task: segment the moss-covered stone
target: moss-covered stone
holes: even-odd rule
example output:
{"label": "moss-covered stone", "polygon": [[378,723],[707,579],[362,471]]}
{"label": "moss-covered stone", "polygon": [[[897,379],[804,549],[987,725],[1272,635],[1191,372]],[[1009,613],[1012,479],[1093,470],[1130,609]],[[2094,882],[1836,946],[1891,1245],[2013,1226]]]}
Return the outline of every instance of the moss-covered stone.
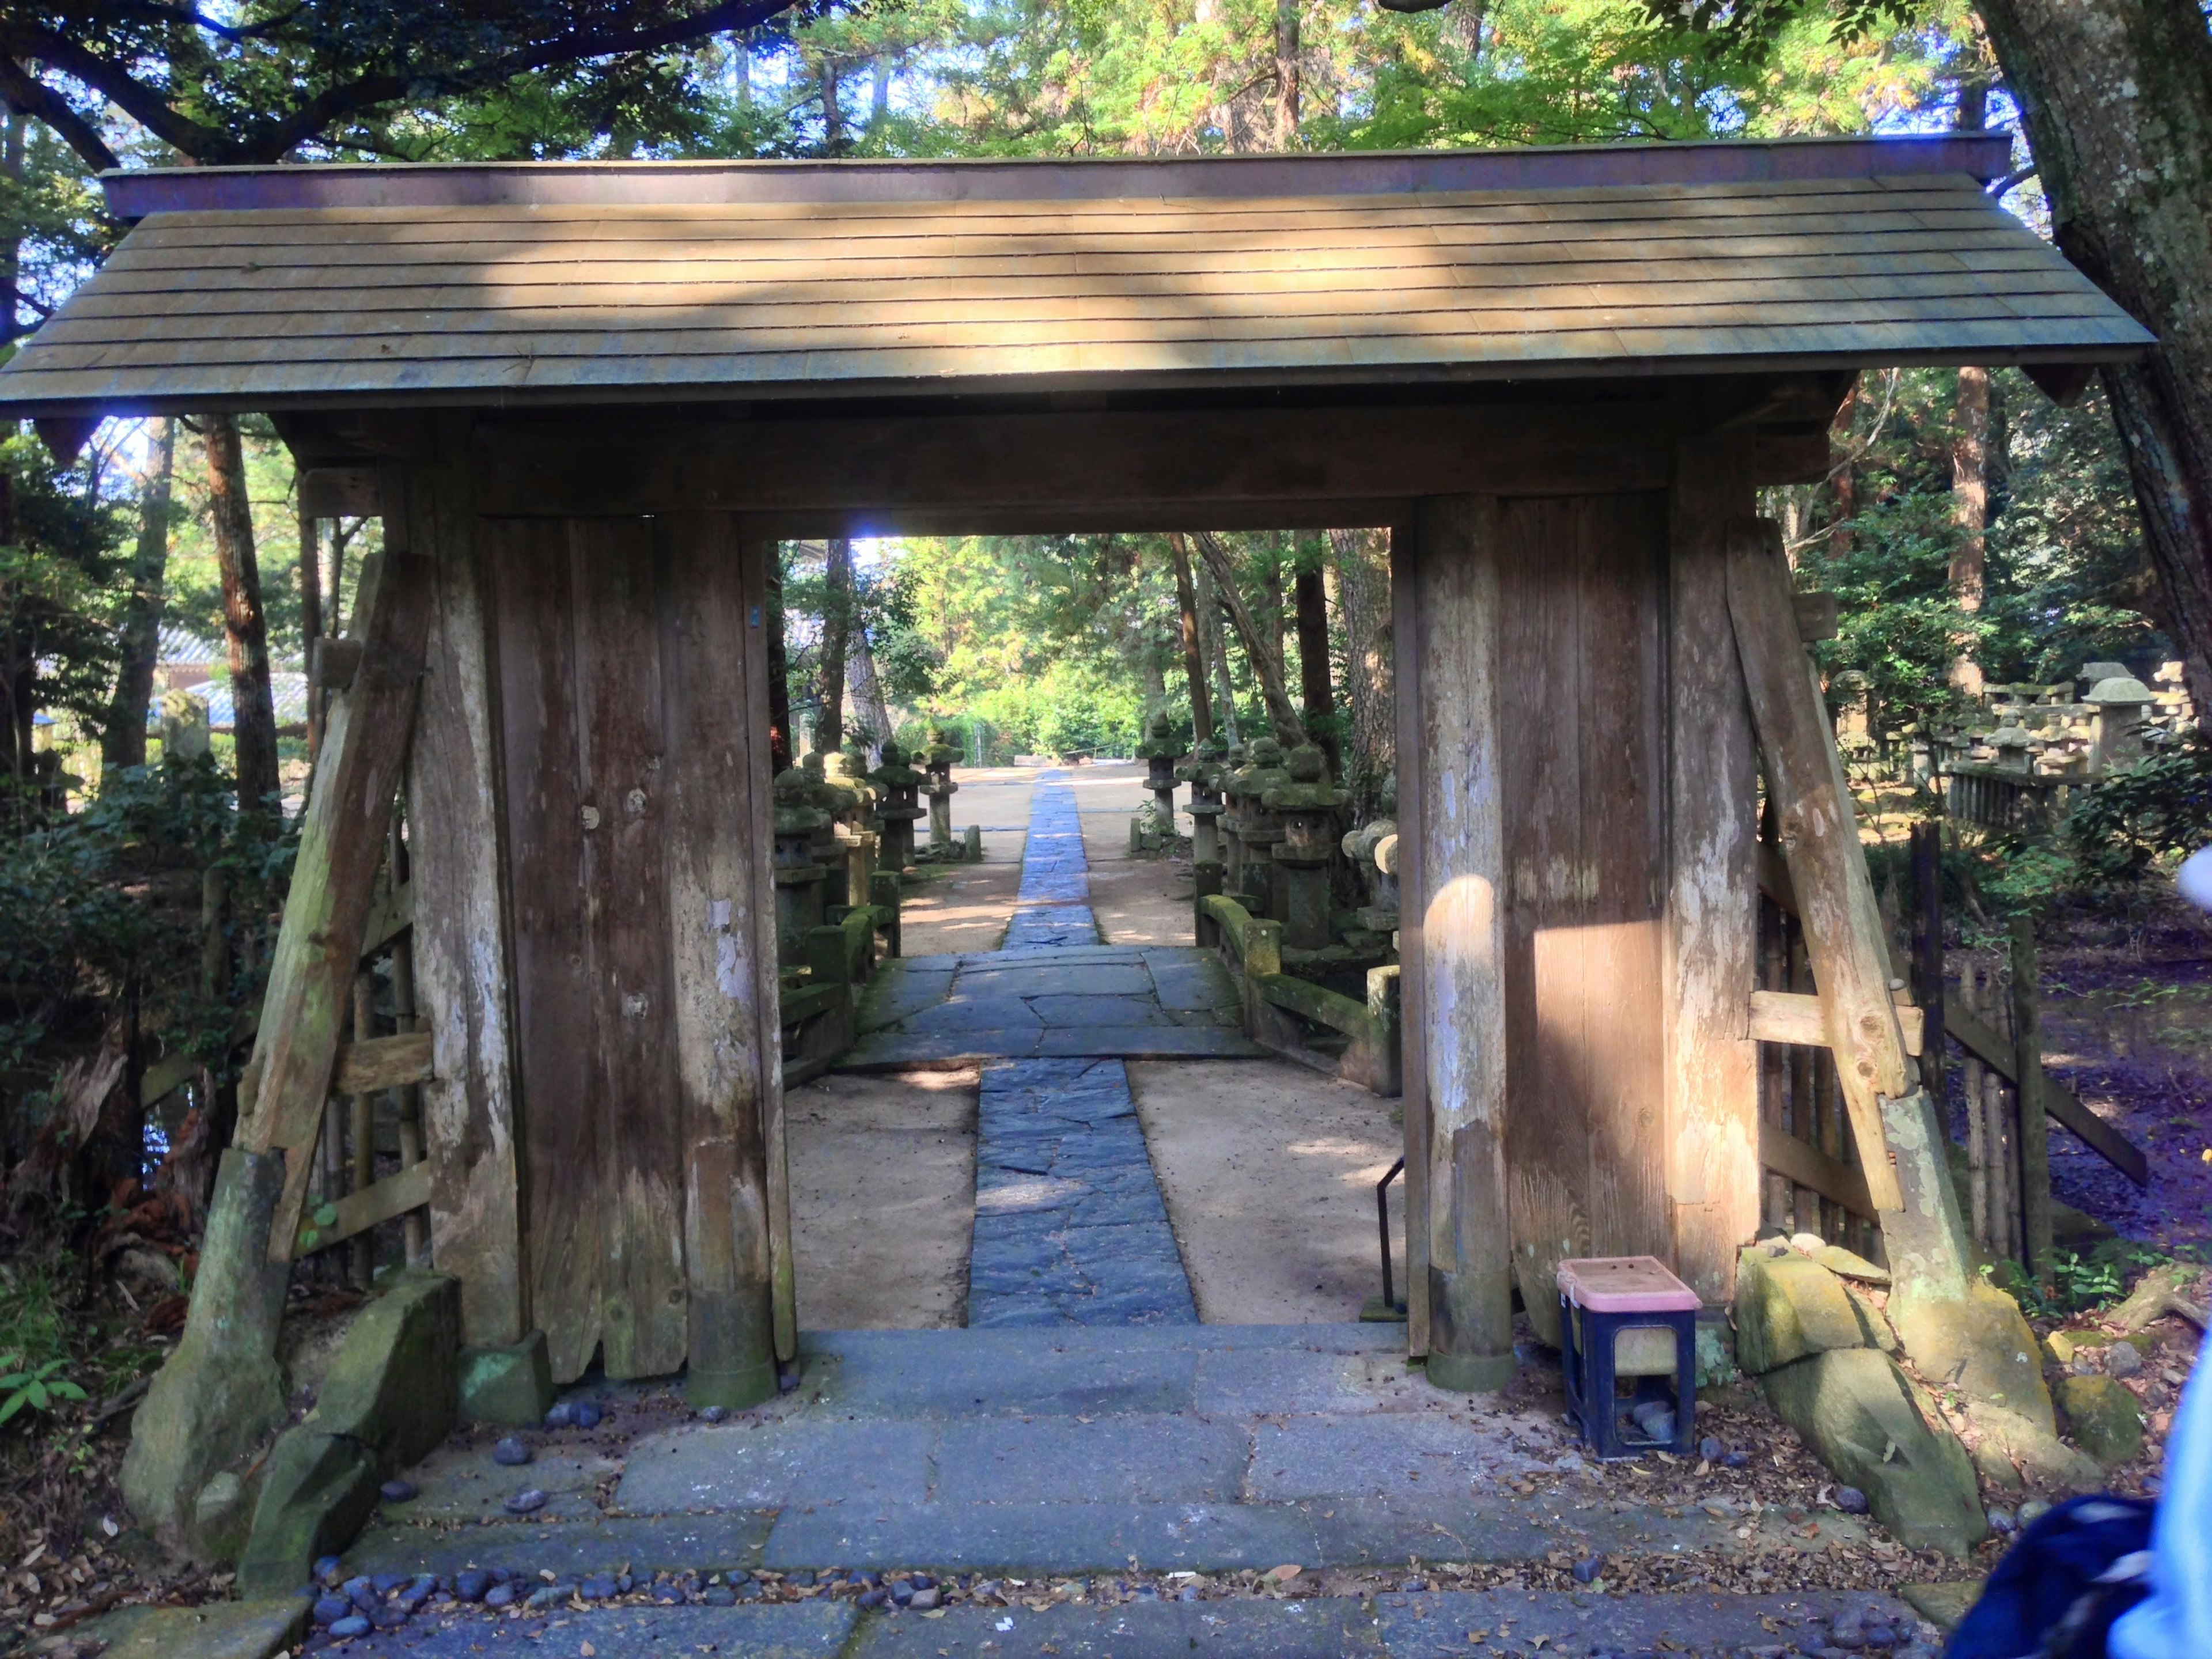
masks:
{"label": "moss-covered stone", "polygon": [[418,1461],[447,1436],[454,1423],[458,1402],[459,1294],[457,1281],[434,1274],[404,1274],[357,1316],[328,1372],[317,1405],[302,1422],[280,1437],[268,1460],[238,1578],[243,1593],[267,1595],[291,1589],[307,1580],[313,1560],[350,1544],[375,1505],[378,1484],[387,1472]]}
{"label": "moss-covered stone", "polygon": [[1869,1347],[1822,1352],[1768,1373],[1762,1381],[1771,1404],[1838,1478],[1865,1492],[1875,1517],[1905,1545],[1962,1557],[1988,1534],[1975,1471],[1966,1450],[1891,1358]]}
{"label": "moss-covered stone", "polygon": [[2102,1470],[2094,1460],[2022,1415],[1998,1406],[1975,1401],[1966,1404],[1966,1416],[1981,1435],[1974,1460],[1985,1476],[2010,1490],[2020,1490],[2027,1480],[2075,1493],[2097,1491],[2105,1485]]}
{"label": "moss-covered stone", "polygon": [[537,1426],[553,1403],[555,1392],[544,1332],[534,1331],[520,1344],[469,1348],[461,1352],[459,1389],[460,1414],[465,1419],[508,1426]]}
{"label": "moss-covered stone", "polygon": [[2057,1400],[2076,1444],[2106,1470],[2132,1462],[2141,1453],[2145,1436],[2142,1411],[2133,1395],[2120,1382],[2104,1376],[2069,1376],[2059,1380]]}
{"label": "moss-covered stone", "polygon": [[1753,1246],[1740,1256],[1735,1307],[1737,1362],[1745,1370],[1759,1375],[1825,1351],[1872,1346],[1876,1335],[1840,1279],[1820,1264],[1794,1251],[1776,1255]]}
{"label": "moss-covered stone", "polygon": [[2057,1432],[2051,1401],[2042,1375],[2040,1346],[2012,1297],[1987,1284],[1974,1284],[1958,1297],[1897,1295],[1889,1301],[1888,1315],[1917,1372],[1935,1384],[1953,1389],[1966,1399],[1997,1406],[2026,1418],[2045,1435]]}
{"label": "moss-covered stone", "polygon": [[307,1632],[313,1601],[310,1596],[289,1595],[272,1598],[213,1603],[187,1607],[140,1606],[120,1608],[88,1620],[71,1632],[72,1645],[81,1651],[101,1644],[102,1659],[266,1659],[295,1645]]}

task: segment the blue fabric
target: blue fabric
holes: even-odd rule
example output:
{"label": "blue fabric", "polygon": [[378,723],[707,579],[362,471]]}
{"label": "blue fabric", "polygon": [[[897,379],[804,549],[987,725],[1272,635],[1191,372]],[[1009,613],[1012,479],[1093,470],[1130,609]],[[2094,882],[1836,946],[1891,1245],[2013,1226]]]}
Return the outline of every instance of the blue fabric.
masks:
{"label": "blue fabric", "polygon": [[2166,1446],[2161,1498],[2152,1536],[2151,1596],[2120,1619],[2112,1632],[2110,1651],[2119,1659],[2199,1659],[2212,1653],[2212,1385],[2206,1382],[2200,1345],[2199,1360],[2185,1390]]}
{"label": "blue fabric", "polygon": [[2107,1633],[2114,1620],[2141,1600],[2148,1588],[2153,1506],[2146,1502],[2101,1495],[2070,1499],[2033,1522],[2000,1563],[1947,1648],[1948,1659],[2102,1659]]}

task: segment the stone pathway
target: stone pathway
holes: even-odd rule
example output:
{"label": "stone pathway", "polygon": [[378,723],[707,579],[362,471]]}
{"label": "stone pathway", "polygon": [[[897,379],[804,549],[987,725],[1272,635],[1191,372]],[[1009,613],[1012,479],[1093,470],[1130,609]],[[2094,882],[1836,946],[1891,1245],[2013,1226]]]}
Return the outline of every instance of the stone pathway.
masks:
{"label": "stone pathway", "polygon": [[1147,1151],[1121,1060],[1024,1060],[990,1066],[982,1071],[978,1105],[976,1197],[968,1311],[969,1326],[1197,1323],[1194,1300]]}
{"label": "stone pathway", "polygon": [[1260,1058],[1267,1052],[1241,1034],[1237,988],[1215,954],[1188,947],[1102,945],[1088,897],[1088,869],[1073,791],[1057,771],[1042,774],[1035,792],[1018,903],[1000,951],[904,958],[884,963],[867,988],[859,1015],[860,1041],[840,1063],[840,1070],[892,1070],[1021,1058]]}
{"label": "stone pathway", "polygon": [[1087,863],[1074,794],[1064,771],[1054,769],[1039,773],[1032,795],[1031,816],[1024,848],[1023,878],[1015,912],[1004,942],[1006,950],[1100,944],[1099,930],[1088,902]]}

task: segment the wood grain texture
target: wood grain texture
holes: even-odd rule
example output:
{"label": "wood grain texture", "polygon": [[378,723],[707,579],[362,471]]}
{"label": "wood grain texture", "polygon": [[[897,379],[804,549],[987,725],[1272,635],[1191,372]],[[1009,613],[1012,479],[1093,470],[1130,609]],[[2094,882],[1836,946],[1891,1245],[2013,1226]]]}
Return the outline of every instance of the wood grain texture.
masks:
{"label": "wood grain texture", "polygon": [[757,792],[752,749],[756,733],[766,742],[766,703],[755,698],[751,659],[763,652],[759,626],[750,623],[744,568],[733,514],[679,514],[657,523],[662,586],[659,646],[668,760],[667,799],[668,942],[674,966],[672,1021],[684,1149],[690,1391],[695,1404],[749,1405],[775,1389],[764,1111],[776,1064],[764,1049],[759,950],[763,891],[755,856],[767,803]]}
{"label": "wood grain texture", "polygon": [[388,467],[381,486],[388,537],[396,520],[436,570],[435,604],[408,788],[412,874],[406,888],[422,905],[411,934],[419,1019],[433,1042],[433,1078],[422,1090],[426,1165],[432,1172],[430,1216],[433,1260],[460,1282],[462,1340],[473,1346],[518,1342],[530,1327],[518,1171],[515,1002],[503,860],[507,793],[499,763],[500,709],[485,601],[486,569],[465,468],[449,465]]}
{"label": "wood grain texture", "polygon": [[[1756,1042],[1826,1047],[1828,1042],[1827,1015],[1816,994],[1770,990],[1754,990],[1749,1000],[1749,1036]],[[1907,1054],[1917,1056],[1923,1052],[1924,1011],[1914,1006],[1898,1005],[1896,1011]]]}
{"label": "wood grain texture", "polygon": [[589,1364],[600,1340],[605,1246],[599,1117],[606,1106],[593,1052],[599,1041],[583,811],[586,786],[580,771],[572,562],[565,523],[487,519],[481,526],[497,659],[506,863],[511,902],[515,1074],[520,1091],[519,1134],[525,1220],[523,1273],[532,1323],[546,1332],[555,1377],[572,1381]]}
{"label": "wood grain texture", "polygon": [[1427,1124],[1428,1364],[1432,1379],[1511,1369],[1510,1254],[1506,1229],[1507,1030],[1504,947],[1505,806],[1499,762],[1499,505],[1494,497],[1456,496],[1424,501],[1417,526],[1410,620],[1417,678],[1399,684],[1415,707],[1414,742],[1400,751],[1419,754],[1418,882],[1403,908],[1419,915],[1419,1001]]}
{"label": "wood grain texture", "polygon": [[1142,501],[1280,502],[1434,494],[1478,481],[1489,494],[1559,493],[1571,489],[1663,488],[1671,474],[1667,404],[1654,397],[1515,408],[1450,404],[1346,409],[1048,412],[759,422],[669,421],[487,422],[477,429],[486,510],[527,516],[589,512],[664,513],[724,506],[755,515],[795,509],[977,508],[1109,507],[1121,513]]}
{"label": "wood grain texture", "polygon": [[308,398],[469,391],[564,396],[630,386],[744,386],[763,391],[829,383],[1089,380],[1255,372],[1291,380],[1344,374],[1583,372],[1683,357],[1750,366],[1783,357],[2066,354],[2124,357],[2148,343],[2142,330],[1963,174],[1828,180],[1807,188],[1733,184],[1620,185],[1585,190],[1100,203],[946,201],[550,209],[516,206],[198,212],[149,217],[0,375],[0,402],[228,398],[264,405]]}
{"label": "wood grain texture", "polygon": [[1556,498],[1507,503],[1501,515],[1498,681],[1506,868],[1507,1159],[1515,1270],[1531,1323],[1551,1341],[1558,1336],[1554,1267],[1564,1256],[1673,1253],[1667,1202],[1661,951],[1667,848],[1663,499],[1656,495]]}
{"label": "wood grain texture", "polygon": [[335,1060],[331,1087],[336,1094],[362,1094],[428,1081],[433,1075],[433,1043],[428,1033],[403,1033],[396,1035],[353,1042],[340,1046]]}
{"label": "wood grain texture", "polygon": [[333,700],[273,958],[250,1066],[256,1083],[252,1114],[240,1127],[238,1141],[247,1152],[283,1152],[287,1177],[268,1241],[271,1261],[287,1261],[306,1192],[383,852],[390,808],[403,772],[416,708],[431,605],[432,568],[412,554],[388,543],[375,570],[364,570],[358,633],[367,649],[353,688]]}
{"label": "wood grain texture", "polygon": [[599,826],[584,836],[584,884],[595,1038],[587,1062],[598,1073],[596,1160],[570,1176],[598,1182],[603,1249],[601,1323],[606,1373],[613,1378],[667,1373],[682,1363],[688,1328],[684,1261],[683,1124],[677,1077],[666,816],[670,787],[659,622],[660,592],[652,525],[635,520],[579,520],[569,526],[580,771],[585,804],[596,808]]}
{"label": "wood grain texture", "polygon": [[1686,434],[1678,439],[1668,535],[1667,716],[1669,730],[1668,874],[1664,944],[1667,1164],[1677,1273],[1711,1305],[1732,1301],[1737,1249],[1758,1232],[1759,1210],[1758,1051],[1746,1028],[1745,1008],[1756,981],[1758,781],[1755,735],[1727,607],[1727,525],[1753,510],[1753,444],[1741,432]]}
{"label": "wood grain texture", "polygon": [[1421,903],[1427,869],[1422,855],[1426,770],[1419,688],[1422,682],[1420,600],[1423,592],[1418,520],[1393,525],[1390,544],[1393,683],[1400,690],[1394,701],[1401,902],[1399,943],[1401,968],[1401,1092],[1405,1167],[1406,1282],[1409,1354],[1425,1355],[1430,1341],[1431,1171],[1431,1116],[1428,1081],[1425,931]]}

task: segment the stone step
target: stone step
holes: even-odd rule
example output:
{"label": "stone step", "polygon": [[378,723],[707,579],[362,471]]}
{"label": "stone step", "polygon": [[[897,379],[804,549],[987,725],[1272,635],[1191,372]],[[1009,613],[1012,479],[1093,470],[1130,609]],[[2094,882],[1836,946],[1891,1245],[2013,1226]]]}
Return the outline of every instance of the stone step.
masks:
{"label": "stone step", "polygon": [[[1276,1659],[1437,1659],[1471,1655],[1769,1656],[1820,1653],[1838,1628],[1899,1638],[1889,1653],[1927,1656],[1934,1631],[1887,1595],[1824,1592],[1771,1595],[1613,1594],[1504,1590],[1298,1596],[1280,1592],[1182,1599],[1173,1583],[1091,1582],[1082,1595],[1036,1610],[989,1592],[927,1611],[860,1606],[854,1588],[781,1603],[732,1606],[617,1604],[495,1615],[477,1607],[434,1602],[400,1627],[353,1639],[348,1656],[457,1659],[538,1651],[614,1659],[757,1659],[842,1656],[854,1659],[984,1656],[998,1659],[1188,1659],[1191,1654]],[[1861,1634],[1849,1650],[1869,1650]]]}

